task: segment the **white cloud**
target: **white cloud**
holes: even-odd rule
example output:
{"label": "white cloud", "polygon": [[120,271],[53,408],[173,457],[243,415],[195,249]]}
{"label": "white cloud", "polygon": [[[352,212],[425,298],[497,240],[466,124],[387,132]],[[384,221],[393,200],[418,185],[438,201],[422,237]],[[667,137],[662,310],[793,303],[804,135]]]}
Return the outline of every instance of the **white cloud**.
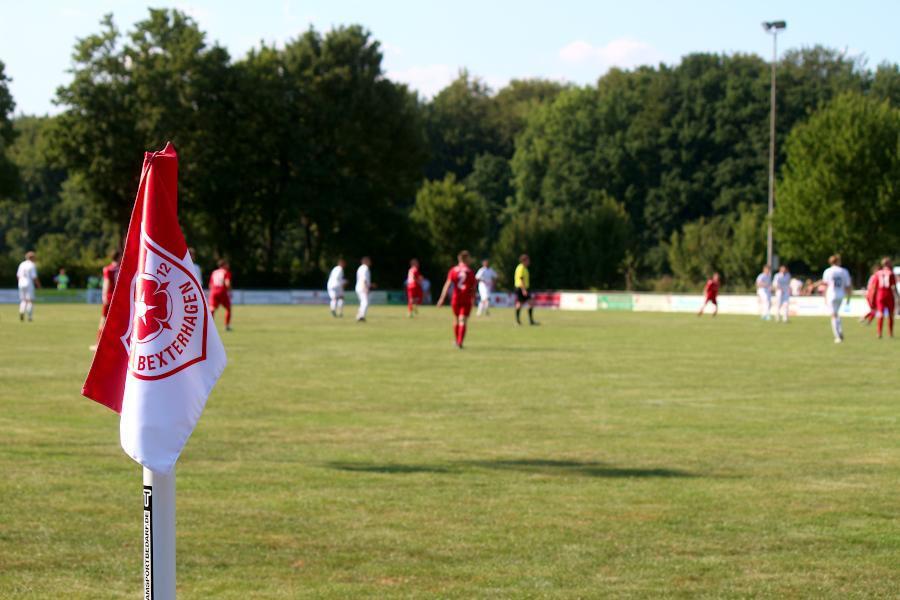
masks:
{"label": "white cloud", "polygon": [[615,39],[602,46],[595,46],[583,40],[577,40],[570,43],[559,50],[558,56],[564,62],[570,64],[606,68],[617,67],[628,68],[646,64],[654,64],[661,59],[660,53],[651,45],[632,38],[624,37]]}
{"label": "white cloud", "polygon": [[396,70],[388,69],[386,74],[389,79],[407,84],[426,98],[431,98],[458,76],[459,68],[444,64],[435,64],[423,66],[417,66]]}

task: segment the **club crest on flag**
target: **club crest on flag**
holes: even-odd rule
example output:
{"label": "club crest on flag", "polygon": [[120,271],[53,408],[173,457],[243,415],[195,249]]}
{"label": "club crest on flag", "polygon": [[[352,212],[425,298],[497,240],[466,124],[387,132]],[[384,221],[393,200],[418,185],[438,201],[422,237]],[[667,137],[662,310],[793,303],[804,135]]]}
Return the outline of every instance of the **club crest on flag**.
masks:
{"label": "club crest on flag", "polygon": [[141,236],[141,246],[139,268],[131,282],[131,315],[121,340],[129,354],[128,368],[131,375],[144,380],[162,379],[206,359],[207,316],[208,312],[205,297],[189,266],[156,244],[146,234]]}

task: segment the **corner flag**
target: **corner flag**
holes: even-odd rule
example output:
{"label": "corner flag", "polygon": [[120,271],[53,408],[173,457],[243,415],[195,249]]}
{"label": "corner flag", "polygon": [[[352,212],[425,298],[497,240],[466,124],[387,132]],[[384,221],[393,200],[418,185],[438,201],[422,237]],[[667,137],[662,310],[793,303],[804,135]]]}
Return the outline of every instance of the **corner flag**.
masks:
{"label": "corner flag", "polygon": [[177,219],[177,188],[178,160],[174,147],[169,142],[162,151],[145,154],[139,188],[131,218],[117,282],[109,311],[82,394],[120,413],[120,439],[123,450],[136,461],[153,472],[169,474],[200,417],[207,398],[226,365],[225,351],[209,313],[201,282],[195,279],[191,258]]}

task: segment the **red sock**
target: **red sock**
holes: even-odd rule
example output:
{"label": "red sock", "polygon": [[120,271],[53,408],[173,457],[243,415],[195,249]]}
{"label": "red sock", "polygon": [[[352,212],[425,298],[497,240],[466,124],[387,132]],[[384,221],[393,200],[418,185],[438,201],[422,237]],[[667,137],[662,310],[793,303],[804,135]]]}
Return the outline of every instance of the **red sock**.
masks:
{"label": "red sock", "polygon": [[231,315],[231,310],[227,308],[226,307],[225,314],[225,323],[226,327],[230,325]]}
{"label": "red sock", "polygon": [[893,337],[894,323],[894,317],[892,313],[889,317],[889,332],[891,337]]}
{"label": "red sock", "polygon": [[458,341],[459,345],[462,345],[466,332],[466,325],[464,324],[460,324],[459,327],[459,332]]}
{"label": "red sock", "polygon": [[879,337],[883,336],[882,335],[883,325],[883,318],[884,320],[883,314],[879,314],[877,320],[877,332]]}
{"label": "red sock", "polygon": [[457,345],[459,342],[460,337],[459,332],[459,326],[458,322],[454,322],[454,335]]}

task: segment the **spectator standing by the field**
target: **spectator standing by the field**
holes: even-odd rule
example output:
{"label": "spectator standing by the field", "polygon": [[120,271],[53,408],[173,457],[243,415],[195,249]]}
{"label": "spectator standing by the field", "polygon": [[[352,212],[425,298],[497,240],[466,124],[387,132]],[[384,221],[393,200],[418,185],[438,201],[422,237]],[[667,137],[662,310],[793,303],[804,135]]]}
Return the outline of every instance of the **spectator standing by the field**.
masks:
{"label": "spectator standing by the field", "polygon": [[56,284],[57,290],[67,290],[70,282],[70,279],[66,272],[65,268],[60,268],[57,275],[54,276],[53,280]]}
{"label": "spectator standing by the field", "polygon": [[769,265],[765,265],[760,273],[757,277],[755,282],[760,309],[761,317],[764,320],[770,320],[771,316],[772,294],[772,286],[771,269]]}
{"label": "spectator standing by the field", "polygon": [[20,302],[19,305],[19,311],[20,321],[24,321],[26,317],[28,321],[33,321],[33,307],[36,288],[40,288],[41,286],[35,261],[37,255],[32,251],[28,251],[25,255],[25,260],[18,265],[16,276]]}
{"label": "spectator standing by the field", "polygon": [[421,283],[423,298],[423,303],[431,304],[432,300],[431,289],[431,283],[429,279],[423,275]]}
{"label": "spectator standing by the field", "polygon": [[791,275],[786,265],[781,265],[778,271],[773,278],[773,282],[776,292],[776,300],[777,304],[776,315],[776,321],[780,320],[787,323],[789,319],[789,309],[790,305],[791,289],[790,285],[792,280]]}
{"label": "spectator standing by the field", "polygon": [[821,281],[812,284],[816,287],[822,285],[826,286],[825,300],[831,314],[831,325],[835,343],[841,343],[844,339],[840,314],[840,307],[846,296],[848,302],[852,287],[852,282],[849,272],[841,266],[841,255],[834,255],[829,258],[829,266],[824,272]]}
{"label": "spectator standing by the field", "polygon": [[331,271],[327,281],[326,288],[330,301],[330,309],[332,316],[338,318],[343,317],[344,295],[344,291],[346,283],[345,273],[346,261],[341,257]]}
{"label": "spectator standing by the field", "polygon": [[419,261],[413,257],[410,262],[410,266],[407,273],[406,284],[406,290],[408,305],[408,317],[411,318],[418,312],[418,306],[422,304],[423,298],[423,292],[421,284],[423,278],[419,266]]}
{"label": "spectator standing by the field", "polygon": [[469,264],[471,259],[468,251],[463,250],[458,255],[458,264],[450,269],[437,304],[438,307],[442,306],[451,287],[452,291],[451,306],[454,319],[454,332],[456,346],[462,350],[467,328],[467,320],[471,312],[475,297],[476,283],[475,275]]}
{"label": "spectator standing by the field", "polygon": [[490,306],[491,296],[494,290],[497,273],[490,267],[490,263],[488,259],[484,259],[481,266],[475,275],[478,285],[478,290],[480,299],[477,312],[477,316],[488,315]]}
{"label": "spectator standing by the field", "polygon": [[232,275],[228,261],[221,258],[217,264],[218,268],[211,273],[209,284],[210,310],[213,317],[218,307],[221,306],[225,309],[225,327],[226,331],[231,331],[231,318],[232,314],[231,307]]}
{"label": "spectator standing by the field", "polygon": [[887,316],[889,321],[889,335],[893,338],[894,319],[894,315],[896,308],[896,301],[898,294],[896,287],[896,280],[890,259],[886,257],[881,260],[881,267],[876,274],[876,296],[877,326],[877,334],[878,338],[882,338],[884,317]]}
{"label": "spectator standing by the field", "polygon": [[790,281],[790,286],[791,296],[794,297],[802,295],[804,285],[802,280],[797,277],[792,277]]}
{"label": "spectator standing by the field", "polygon": [[372,288],[371,269],[371,260],[367,255],[361,259],[361,263],[357,270],[356,274],[355,291],[359,300],[359,306],[356,319],[357,322],[365,322],[369,304],[369,295]]}
{"label": "spectator standing by the field", "polygon": [[520,315],[521,309],[524,304],[528,304],[528,314],[530,325],[537,325],[533,317],[533,301],[530,289],[530,274],[529,269],[530,263],[530,259],[528,255],[524,254],[519,257],[519,263],[514,272],[514,285],[516,290],[515,313],[516,324],[521,325]]}
{"label": "spectator standing by the field", "polygon": [[698,316],[702,316],[707,305],[712,302],[714,309],[712,316],[715,317],[718,311],[718,305],[717,300],[720,284],[720,276],[718,272],[714,272],[711,278],[708,279],[705,285],[704,290],[705,299],[698,313]]}

